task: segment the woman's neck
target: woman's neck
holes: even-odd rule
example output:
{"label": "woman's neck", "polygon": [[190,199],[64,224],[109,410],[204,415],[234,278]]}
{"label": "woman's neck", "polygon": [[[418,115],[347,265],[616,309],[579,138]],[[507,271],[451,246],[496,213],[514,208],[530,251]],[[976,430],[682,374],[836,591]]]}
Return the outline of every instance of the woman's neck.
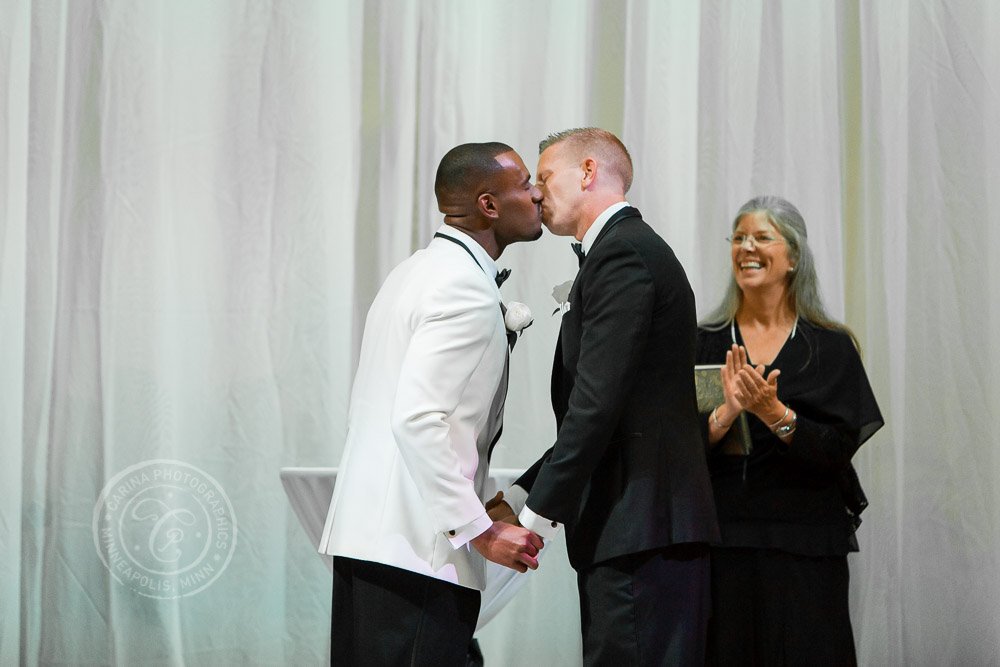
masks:
{"label": "woman's neck", "polygon": [[736,314],[737,323],[743,328],[769,329],[774,328],[790,329],[794,324],[796,317],[786,291],[750,291],[744,292],[742,302]]}

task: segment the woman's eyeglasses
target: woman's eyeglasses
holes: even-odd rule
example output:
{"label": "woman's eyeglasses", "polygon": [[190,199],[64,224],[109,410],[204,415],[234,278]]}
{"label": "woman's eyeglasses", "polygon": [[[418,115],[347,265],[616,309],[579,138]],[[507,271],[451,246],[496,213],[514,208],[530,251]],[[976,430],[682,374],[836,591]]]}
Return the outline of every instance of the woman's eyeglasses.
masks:
{"label": "woman's eyeglasses", "polygon": [[743,246],[747,241],[751,241],[757,247],[767,246],[776,243],[784,242],[783,238],[767,233],[763,233],[759,235],[748,235],[741,233],[737,233],[725,239],[734,246]]}

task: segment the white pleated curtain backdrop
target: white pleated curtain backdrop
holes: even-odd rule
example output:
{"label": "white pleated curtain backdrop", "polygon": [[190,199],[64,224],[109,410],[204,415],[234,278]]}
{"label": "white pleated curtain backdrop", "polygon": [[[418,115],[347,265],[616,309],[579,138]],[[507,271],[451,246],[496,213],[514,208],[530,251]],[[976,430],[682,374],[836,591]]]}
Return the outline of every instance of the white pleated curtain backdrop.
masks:
{"label": "white pleated curtain backdrop", "polygon": [[[540,138],[569,126],[600,125],[619,133],[633,154],[637,173],[629,199],[673,246],[688,272],[703,315],[719,301],[730,269],[725,237],[735,209],[756,193],[783,194],[804,212],[828,308],[856,331],[887,425],[854,458],[871,503],[860,531],[861,553],[850,557],[852,612],[861,663],[873,665],[1000,664],[1000,454],[1000,350],[1000,194],[1000,6],[988,0],[845,2],[439,1],[148,3],[8,0],[0,4],[0,581],[0,664],[324,664],[329,634],[329,575],[290,510],[277,477],[280,466],[336,466],[344,440],[349,393],[367,307],[390,268],[427,241],[440,221],[433,197],[434,169],[443,152],[464,141],[505,140],[534,168]],[[113,579],[96,550],[92,520],[102,488],[128,467],[163,459],[183,462],[212,476],[232,502],[239,536],[225,571],[195,596],[151,598]],[[505,434],[492,462],[499,467],[525,467],[553,441],[547,379],[558,328],[550,289],[576,272],[568,241],[546,234],[540,242],[509,247],[498,264],[514,269],[503,294],[531,306],[536,318],[513,354]],[[578,619],[573,577],[539,574],[479,636],[489,664],[578,664]]]}

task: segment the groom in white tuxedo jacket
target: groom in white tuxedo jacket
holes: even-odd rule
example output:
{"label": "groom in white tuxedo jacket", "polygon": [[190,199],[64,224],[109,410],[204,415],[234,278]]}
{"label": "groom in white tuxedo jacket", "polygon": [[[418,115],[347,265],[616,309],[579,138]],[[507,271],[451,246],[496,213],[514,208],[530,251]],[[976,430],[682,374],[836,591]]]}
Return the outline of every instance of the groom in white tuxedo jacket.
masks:
{"label": "groom in white tuxedo jacket", "polygon": [[463,665],[479,613],[480,593],[485,583],[485,558],[522,572],[536,568],[541,539],[526,529],[489,518],[483,496],[489,450],[498,435],[505,393],[508,346],[495,261],[509,243],[538,239],[541,234],[540,195],[519,155],[504,143],[464,144],[446,153],[436,173],[435,194],[446,220],[428,246],[401,263],[387,277],[368,313],[349,412],[347,438],[320,550],[335,557],[331,653],[332,665]]}

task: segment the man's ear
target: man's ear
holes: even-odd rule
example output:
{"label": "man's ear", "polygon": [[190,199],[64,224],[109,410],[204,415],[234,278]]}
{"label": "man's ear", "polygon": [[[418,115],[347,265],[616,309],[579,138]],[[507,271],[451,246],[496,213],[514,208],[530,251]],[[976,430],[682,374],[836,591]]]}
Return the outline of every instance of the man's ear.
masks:
{"label": "man's ear", "polygon": [[589,156],[580,165],[583,175],[581,182],[581,188],[585,190],[591,186],[597,177],[598,165],[595,159]]}
{"label": "man's ear", "polygon": [[496,199],[492,193],[485,192],[479,195],[477,202],[477,206],[481,215],[488,218],[494,219],[499,217],[499,213]]}

